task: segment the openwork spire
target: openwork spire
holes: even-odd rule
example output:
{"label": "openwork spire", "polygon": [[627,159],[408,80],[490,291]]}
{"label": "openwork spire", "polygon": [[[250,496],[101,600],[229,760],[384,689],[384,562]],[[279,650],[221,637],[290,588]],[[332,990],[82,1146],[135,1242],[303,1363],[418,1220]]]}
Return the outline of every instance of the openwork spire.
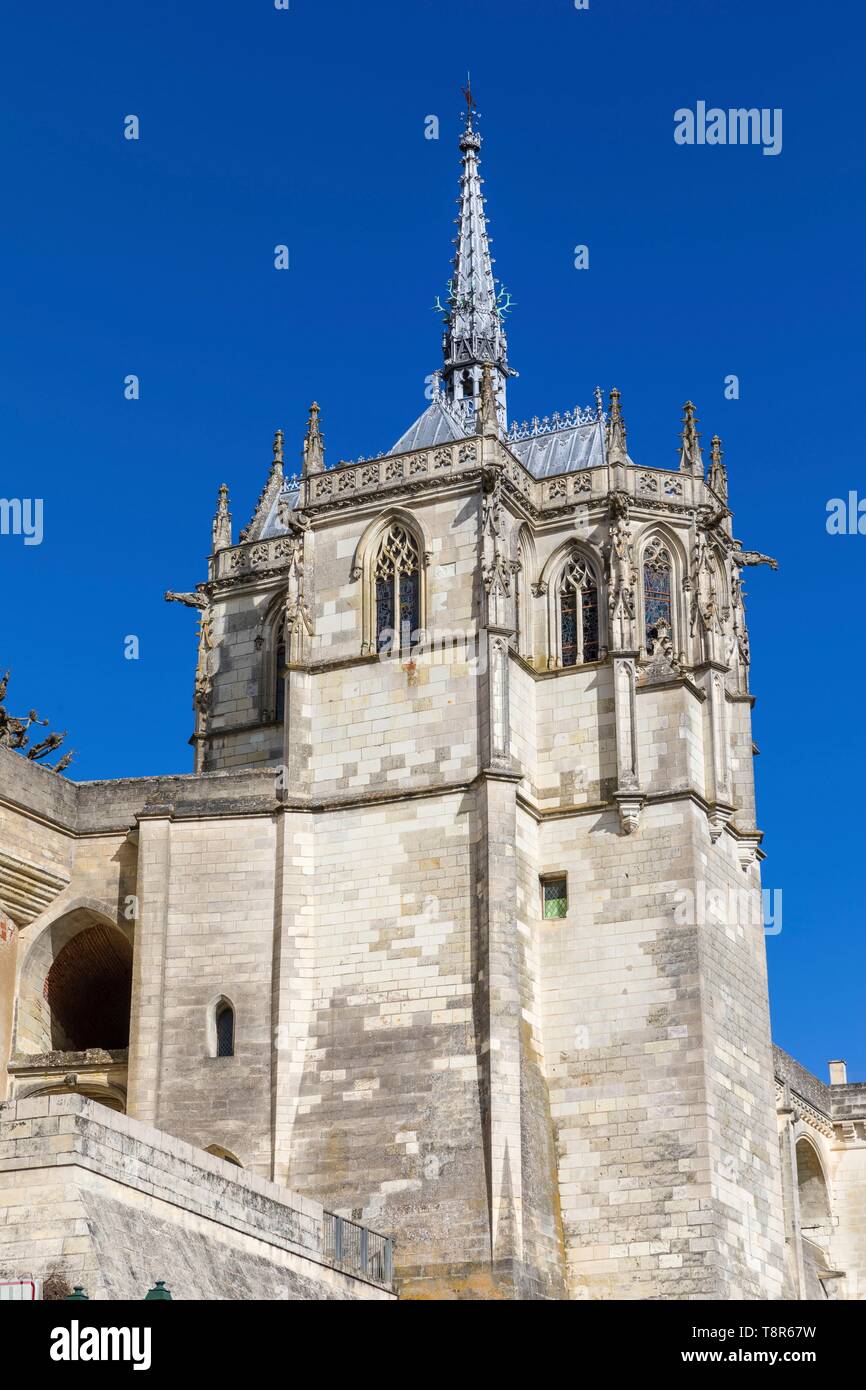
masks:
{"label": "openwork spire", "polygon": [[683,427],[681,434],[682,446],[680,452],[679,471],[690,472],[702,477],[704,471],[702,453],[700,445],[700,435],[696,428],[698,418],[695,413],[696,407],[690,400],[684,404]]}
{"label": "openwork spire", "polygon": [[443,381],[448,399],[478,408],[483,365],[488,362],[492,366],[499,424],[506,428],[506,382],[509,375],[504,317],[510,306],[510,297],[494,277],[490,252],[478,157],[482,139],[476,128],[477,112],[468,84],[465,92],[467,107],[460,143],[463,165],[457,223],[456,249],[446,305],[437,302],[446,326],[443,340],[444,364]]}

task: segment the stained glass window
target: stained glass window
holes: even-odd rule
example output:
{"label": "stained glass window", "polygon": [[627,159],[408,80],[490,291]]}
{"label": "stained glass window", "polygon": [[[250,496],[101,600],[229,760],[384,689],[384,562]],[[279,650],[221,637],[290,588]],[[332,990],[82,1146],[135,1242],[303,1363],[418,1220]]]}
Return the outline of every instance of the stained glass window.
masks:
{"label": "stained glass window", "polygon": [[579,595],[574,589],[563,590],[561,598],[562,666],[576,666],[578,659],[577,632],[577,608],[579,600]]}
{"label": "stained glass window", "polygon": [[575,552],[564,567],[560,588],[561,658],[563,668],[597,660],[599,650],[598,595],[593,574],[579,553]]}
{"label": "stained glass window", "polygon": [[394,641],[394,584],[392,578],[378,578],[376,582],[376,610],[377,646],[380,651],[386,647],[390,648]]}
{"label": "stained glass window", "polygon": [[407,528],[399,523],[393,523],[382,539],[374,571],[376,584],[376,615],[377,649],[392,648],[410,650],[414,636],[420,628],[420,553],[415,537]]}
{"label": "stained glass window", "polygon": [[643,571],[644,581],[644,603],[645,637],[646,645],[650,645],[654,639],[656,625],[661,618],[665,619],[672,631],[672,564],[670,555],[662,542],[657,539],[652,542],[645,555]]}
{"label": "stained glass window", "polygon": [[599,649],[598,595],[596,586],[592,583],[587,583],[582,590],[583,657],[584,662],[598,661]]}
{"label": "stained glass window", "polygon": [[411,573],[401,573],[399,584],[401,648],[406,649],[411,648],[412,636],[419,630],[419,572],[415,570]]}
{"label": "stained glass window", "polygon": [[221,1002],[217,1009],[215,1023],[216,1021],[217,1057],[230,1057],[234,1055],[234,1013],[230,1005]]}
{"label": "stained glass window", "polygon": [[544,919],[560,919],[567,916],[567,881],[565,876],[547,878],[542,880],[542,914]]}

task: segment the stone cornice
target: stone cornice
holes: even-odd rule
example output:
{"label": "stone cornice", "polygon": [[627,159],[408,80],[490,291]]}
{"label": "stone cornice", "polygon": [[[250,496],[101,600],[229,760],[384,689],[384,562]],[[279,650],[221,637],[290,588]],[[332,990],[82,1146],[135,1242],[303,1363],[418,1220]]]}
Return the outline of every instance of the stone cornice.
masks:
{"label": "stone cornice", "polygon": [[[479,488],[482,478],[482,441],[479,435],[468,435],[461,440],[423,449],[340,465],[309,477],[304,513],[314,528],[339,519],[348,510],[360,515],[404,499],[434,498],[458,487]],[[519,514],[544,527],[572,518],[576,505],[606,510],[613,492],[626,492],[636,517],[661,513],[691,521],[710,495],[702,479],[669,470],[644,468],[629,462],[623,469],[623,477],[614,484],[607,467],[599,466],[535,479],[501,439],[494,443],[501,464],[504,495]],[[217,595],[243,581],[265,579],[287,567],[295,541],[289,534],[263,539],[256,533],[210,557],[209,570]]]}

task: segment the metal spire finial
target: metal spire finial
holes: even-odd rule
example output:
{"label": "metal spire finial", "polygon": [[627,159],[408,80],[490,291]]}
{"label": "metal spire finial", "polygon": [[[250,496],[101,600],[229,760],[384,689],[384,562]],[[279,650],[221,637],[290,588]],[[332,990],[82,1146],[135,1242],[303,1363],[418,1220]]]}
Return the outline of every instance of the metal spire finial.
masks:
{"label": "metal spire finial", "polygon": [[479,113],[472,94],[471,83],[471,75],[467,70],[467,83],[465,87],[461,89],[467,106],[466,121],[466,128],[472,131],[472,125],[473,115],[477,116]]}

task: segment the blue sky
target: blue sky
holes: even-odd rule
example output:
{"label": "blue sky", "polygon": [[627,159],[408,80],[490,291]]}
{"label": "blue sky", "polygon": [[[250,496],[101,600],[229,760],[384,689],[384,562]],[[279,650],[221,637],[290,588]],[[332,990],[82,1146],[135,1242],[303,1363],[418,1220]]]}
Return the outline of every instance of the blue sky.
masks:
{"label": "blue sky", "polygon": [[[864,537],[826,534],[827,499],[866,489],[863,466],[864,140],[861,57],[865,22],[858,6],[763,0],[595,0],[582,12],[570,0],[292,1],[287,13],[266,0],[71,5],[50,0],[6,13],[0,73],[3,155],[2,495],[45,498],[45,541],[38,547],[0,536],[3,591],[1,664],[13,667],[12,704],[37,708],[70,734],[77,779],[189,770],[195,616],[161,598],[203,580],[217,486],[229,483],[236,530],[247,522],[267,472],[274,427],[286,429],[288,462],[298,460],[308,403],[319,399],[330,461],[386,449],[423,406],[424,377],[438,365],[440,325],[430,307],[448,279],[458,174],[459,87],[471,67],[486,139],[483,154],[496,267],[517,302],[510,322],[511,412],[521,418],[591,402],[594,385],[621,388],[632,456],[648,465],[675,466],[682,401],[697,402],[704,436],[723,435],[738,537],[779,558],[780,571],[748,570],[760,825],[766,830],[765,886],[783,891],[783,931],[768,942],[776,1040],[823,1076],[828,1057],[847,1056],[850,1076],[865,1080],[861,856]],[[783,109],[783,152],[674,144],[674,110],[697,103]],[[290,246],[291,270],[273,270],[275,244]],[[123,140],[125,115],[139,115],[141,139]],[[574,245],[590,247],[590,270],[574,270]],[[124,400],[123,378],[140,376],[141,399]],[[140,637],[140,660],[123,659],[125,635]],[[425,116],[440,117],[441,139],[425,140]],[[724,378],[739,376],[740,399],[725,400]]]}

